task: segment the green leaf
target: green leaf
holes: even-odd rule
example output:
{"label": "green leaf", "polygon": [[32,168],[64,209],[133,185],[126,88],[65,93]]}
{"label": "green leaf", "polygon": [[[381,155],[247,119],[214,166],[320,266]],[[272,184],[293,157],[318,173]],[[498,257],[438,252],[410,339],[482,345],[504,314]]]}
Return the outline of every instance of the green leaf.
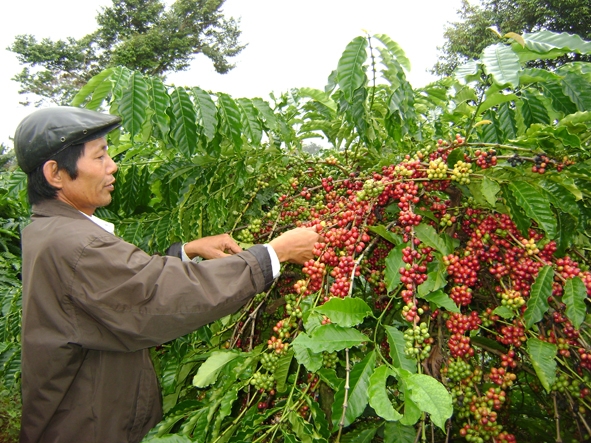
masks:
{"label": "green leaf", "polygon": [[521,207],[528,216],[536,221],[541,228],[545,231],[549,238],[554,238],[556,234],[557,223],[550,207],[550,204],[544,193],[529,183],[522,181],[516,181],[508,184],[508,188],[515,198],[517,205]]}
{"label": "green leaf", "polygon": [[497,196],[501,188],[496,182],[492,180],[485,176],[481,182],[481,192],[490,206],[494,208],[496,206]]}
{"label": "green leaf", "polygon": [[463,161],[464,159],[464,153],[463,149],[459,148],[456,148],[450,152],[447,158],[447,163],[448,167],[453,169],[455,165],[458,161]]}
{"label": "green leaf", "polygon": [[19,169],[14,171],[10,174],[8,182],[6,187],[7,193],[6,195],[10,197],[19,200],[19,194],[27,189],[27,175],[21,170]]}
{"label": "green leaf", "polygon": [[216,438],[219,434],[220,429],[224,419],[229,416],[232,412],[232,408],[234,404],[238,397],[239,386],[235,384],[228,389],[223,396],[220,401],[220,405],[218,410],[215,414],[215,420],[214,425],[211,436],[212,440]]}
{"label": "green leaf", "polygon": [[591,86],[587,77],[571,73],[567,73],[561,82],[563,92],[564,92],[576,106],[579,111],[587,111],[591,110]]}
{"label": "green leaf", "polygon": [[242,356],[238,353],[233,351],[214,351],[210,356],[199,368],[197,373],[193,379],[193,386],[203,388],[210,385],[216,381],[219,373],[223,367],[233,360]]}
{"label": "green leaf", "polygon": [[113,72],[113,68],[107,68],[90,79],[85,86],[84,85],[74,97],[70,105],[74,107],[78,107],[84,103],[88,97],[92,94],[92,98],[85,107],[92,110],[97,110],[100,106],[105,98],[112,90],[111,76]]}
{"label": "green leaf", "polygon": [[[368,403],[369,395],[368,391],[370,378],[375,368],[375,352],[370,352],[365,358],[354,366],[350,372],[347,405],[344,418],[344,427],[348,426],[354,422],[364,411]],[[341,420],[343,409],[345,390],[345,386],[343,385],[335,394],[332,412],[332,417],[333,425],[336,427]]]}
{"label": "green leaf", "polygon": [[422,242],[428,246],[433,248],[444,255],[448,255],[452,252],[448,250],[447,243],[443,240],[432,226],[427,224],[421,224],[415,227],[415,234]]}
{"label": "green leaf", "polygon": [[300,442],[305,443],[312,443],[316,440],[313,437],[314,432],[311,424],[307,422],[302,418],[300,414],[294,411],[290,411],[288,417],[291,427],[291,429],[299,439]]}
{"label": "green leaf", "polygon": [[301,347],[306,348],[315,353],[340,351],[346,348],[357,346],[369,341],[368,337],[356,330],[357,329],[345,328],[332,324],[328,324],[317,328],[309,336],[301,332],[293,341],[291,345],[295,347],[296,357],[298,353],[297,347]]}
{"label": "green leaf", "polygon": [[480,347],[484,349],[495,349],[503,353],[507,353],[507,348],[496,340],[491,339],[477,335],[470,335],[470,343],[475,346]]}
{"label": "green leaf", "polygon": [[571,215],[577,219],[580,215],[580,211],[577,202],[577,198],[570,189],[557,182],[546,180],[540,180],[539,184],[548,194],[548,198],[555,207]]}
{"label": "green leaf", "polygon": [[406,56],[402,48],[388,36],[384,34],[374,34],[373,37],[380,41],[389,51],[396,59],[400,65],[404,67],[407,71],[411,71],[411,65],[410,61]]}
{"label": "green leaf", "polygon": [[362,323],[365,318],[369,315],[372,315],[372,309],[368,306],[366,302],[358,298],[347,297],[342,299],[334,297],[319,307],[315,308],[316,311],[327,316],[331,321],[331,323],[344,327],[352,327]]}
{"label": "green leaf", "polygon": [[480,67],[480,63],[475,60],[471,60],[467,62],[460,65],[456,67],[453,73],[454,77],[464,83],[468,82],[470,77],[477,75],[479,71]]}
{"label": "green leaf", "polygon": [[564,255],[566,250],[573,245],[573,239],[577,234],[578,220],[564,212],[559,212],[557,218],[558,224],[557,235],[555,239],[557,248],[555,255],[559,257]]}
{"label": "green leaf", "polygon": [[518,74],[521,69],[518,56],[513,51],[510,47],[504,44],[498,43],[484,48],[482,55],[481,60],[484,65],[485,72],[493,77],[494,81],[501,86],[508,85],[514,87],[519,84]]}
{"label": "green leaf", "polygon": [[149,87],[148,94],[149,96],[150,106],[154,111],[152,118],[153,122],[159,129],[163,137],[166,138],[170,129],[170,118],[167,113],[167,110],[170,104],[170,97],[162,81],[156,77],[147,77],[146,81]]}
{"label": "green leaf", "polygon": [[286,443],[298,443],[297,437],[287,431],[287,430],[282,428],[281,430],[283,435],[284,441]]}
{"label": "green leaf", "polygon": [[312,88],[304,87],[298,89],[300,97],[306,97],[311,98],[316,101],[322,104],[335,113],[336,113],[337,109],[337,104],[331,99],[327,93],[321,90],[316,89]]}
{"label": "green leaf", "polygon": [[121,236],[124,240],[137,246],[140,244],[143,236],[143,222],[135,221],[130,223],[125,226]]}
{"label": "green leaf", "polygon": [[554,277],[554,269],[550,266],[544,266],[539,271],[535,281],[532,285],[530,293],[530,297],[527,303],[527,308],[524,313],[523,318],[525,326],[528,330],[536,323],[541,320],[549,308],[548,300],[552,293],[552,285]]}
{"label": "green leaf", "polygon": [[412,399],[410,395],[405,394],[404,409],[404,414],[403,418],[399,421],[402,425],[411,426],[415,424],[421,418],[422,412],[418,406]]}
{"label": "green leaf", "polygon": [[111,77],[113,97],[120,100],[122,92],[127,86],[129,78],[133,73],[130,69],[120,66],[114,68]]}
{"label": "green leaf", "polygon": [[405,263],[402,259],[402,251],[405,247],[405,244],[400,244],[391,250],[386,258],[385,262],[386,266],[385,273],[385,280],[387,285],[388,292],[390,292],[396,287],[400,284],[400,268],[404,267]]}
{"label": "green leaf", "polygon": [[345,100],[351,102],[354,96],[354,92],[365,84],[367,80],[363,65],[367,58],[367,51],[366,53],[367,41],[365,38],[360,36],[352,40],[347,46],[338,63],[337,70],[337,80],[339,87],[344,93]]}
{"label": "green leaf", "polygon": [[217,119],[217,110],[214,102],[209,93],[198,87],[193,87],[191,90],[195,103],[196,119],[197,123],[203,128],[203,134],[208,141],[211,141],[215,135],[218,122]]}
{"label": "green leaf", "polygon": [[197,128],[195,123],[196,119],[194,108],[189,96],[185,90],[177,87],[171,92],[171,114],[173,117],[171,123],[171,137],[177,145],[180,152],[186,156],[191,156],[196,153],[197,135]]}
{"label": "green leaf", "polygon": [[393,366],[396,368],[401,368],[411,373],[415,373],[417,370],[417,363],[415,360],[407,358],[405,351],[406,343],[403,332],[392,326],[384,325],[384,328],[386,332],[389,346],[389,351]]}
{"label": "green leaf", "polygon": [[558,122],[558,126],[565,126],[574,129],[580,127],[579,125],[584,125],[582,126],[586,128],[585,124],[591,120],[591,112],[577,112],[573,114],[568,115],[563,118]]}
{"label": "green leaf", "polygon": [[511,319],[515,317],[515,311],[514,311],[506,306],[498,306],[493,310],[493,314],[498,315],[503,318],[506,319]]}
{"label": "green leaf", "polygon": [[459,307],[455,303],[450,297],[441,290],[436,291],[422,297],[423,298],[439,307],[445,308],[447,311],[459,313],[460,311]]}
{"label": "green leaf", "polygon": [[424,298],[428,295],[446,286],[447,282],[447,275],[445,271],[434,270],[434,271],[428,273],[426,281],[419,285],[417,289],[419,297]]}
{"label": "green leaf", "polygon": [[368,89],[362,86],[353,93],[352,101],[348,110],[351,119],[354,124],[358,134],[365,143],[369,143],[368,134],[367,135],[368,128],[367,115],[366,110],[367,90]]}
{"label": "green leaf", "polygon": [[194,441],[185,436],[177,434],[173,434],[175,435],[170,435],[159,437],[150,438],[146,440],[142,440],[146,443],[192,443]]}
{"label": "green leaf", "polygon": [[577,107],[573,102],[564,92],[561,82],[557,81],[553,81],[540,84],[541,89],[546,97],[550,98],[552,105],[552,107],[563,115],[567,115],[575,113],[577,111]]}
{"label": "green leaf", "polygon": [[230,141],[233,144],[234,152],[238,153],[242,145],[242,126],[240,118],[240,112],[236,103],[229,95],[221,93],[218,96],[218,112],[220,125],[223,133]]}
{"label": "green leaf", "polygon": [[399,245],[403,243],[402,237],[400,235],[392,233],[391,231],[387,230],[385,226],[381,225],[374,226],[369,226],[369,230],[377,234],[394,245]]}
{"label": "green leaf", "polygon": [[326,415],[318,403],[312,399],[308,397],[306,400],[309,407],[311,417],[316,431],[325,439],[328,439],[330,436],[330,430],[331,428],[327,420]]}
{"label": "green leaf", "polygon": [[527,48],[538,53],[546,53],[557,49],[562,50],[564,54],[570,52],[576,52],[582,54],[587,54],[591,53],[591,43],[583,40],[580,36],[566,33],[567,32],[559,33],[545,30],[540,32],[530,33],[525,33],[522,35],[526,48]]}
{"label": "green leaf", "polygon": [[497,119],[499,127],[504,135],[503,141],[513,139],[517,137],[518,130],[515,115],[515,110],[513,106],[508,103],[504,103],[498,108],[497,115]]}
{"label": "green leaf", "polygon": [[329,388],[335,391],[339,389],[340,385],[344,383],[344,380],[340,378],[336,375],[336,371],[333,369],[321,368],[323,369],[318,370],[317,373],[321,380],[326,383]]}
{"label": "green leaf", "polygon": [[254,106],[258,111],[263,118],[268,128],[272,130],[278,130],[279,126],[275,115],[273,111],[267,102],[259,98],[253,98],[252,102]]}
{"label": "green leaf", "polygon": [[414,443],[416,436],[416,430],[411,426],[406,426],[398,422],[386,422],[384,426],[384,443]]}
{"label": "green leaf", "polygon": [[520,85],[523,86],[529,85],[533,83],[539,83],[539,86],[543,86],[543,84],[553,82],[557,82],[560,80],[560,76],[553,72],[548,71],[544,69],[536,68],[524,68],[520,73]]}
{"label": "green leaf", "polygon": [[124,128],[130,133],[132,140],[141,130],[142,126],[146,119],[146,111],[149,107],[148,90],[148,85],[141,73],[135,72],[130,76],[128,86],[123,92],[119,104],[119,111],[122,118]]}
{"label": "green leaf", "polygon": [[293,350],[290,349],[287,353],[281,356],[277,362],[275,370],[273,374],[275,378],[277,391],[281,393],[285,392],[287,388],[287,378],[289,374],[289,371],[294,354]]}
{"label": "green leaf", "polygon": [[483,113],[487,110],[493,107],[496,107],[501,104],[517,100],[518,96],[514,94],[507,94],[502,91],[498,91],[487,96],[486,99],[482,102],[479,108],[479,112]]}
{"label": "green leaf", "polygon": [[374,423],[371,427],[367,428],[355,429],[351,431],[344,434],[340,440],[343,443],[373,443],[375,435],[379,429],[380,425],[379,423]]}
{"label": "green leaf", "polygon": [[536,96],[527,96],[524,92],[524,97],[517,103],[517,107],[524,131],[536,124],[540,124],[545,125],[549,123],[550,118],[548,113],[542,102]]}
{"label": "green leaf", "polygon": [[578,277],[567,279],[564,288],[564,293],[562,300],[566,305],[566,315],[576,329],[580,327],[586,316],[586,308],[585,301],[587,297],[587,289],[582,280]]}
{"label": "green leaf", "polygon": [[243,98],[235,100],[240,111],[242,127],[245,135],[250,142],[256,145],[260,144],[262,137],[262,125],[258,118],[256,109],[250,100]]}
{"label": "green leaf", "polygon": [[402,418],[402,415],[395,410],[388,396],[386,388],[386,384],[388,376],[393,375],[391,370],[387,366],[383,365],[377,368],[371,376],[368,390],[370,406],[374,409],[377,415],[389,421],[396,421]]}
{"label": "green leaf", "polygon": [[525,236],[528,235],[528,231],[531,224],[531,219],[525,215],[522,209],[519,205],[516,199],[510,190],[508,185],[502,185],[504,200],[509,210],[512,219],[515,223],[521,234]]}
{"label": "green leaf", "polygon": [[423,411],[428,413],[433,423],[441,429],[445,430],[445,421],[450,418],[453,412],[452,399],[451,395],[442,384],[432,377],[424,374],[412,374],[406,381],[406,387],[410,392],[410,396],[414,403]]}
{"label": "green leaf", "polygon": [[[483,120],[487,120],[490,122],[488,124],[484,124],[478,127],[478,132],[480,137],[483,142],[497,144],[502,143],[504,139],[504,135],[500,124],[498,120],[497,115],[494,111],[488,109],[483,116]],[[477,194],[474,195],[476,198]]]}
{"label": "green leaf", "polygon": [[557,364],[555,359],[557,354],[557,346],[553,344],[541,340],[531,336],[527,341],[527,350],[535,371],[540,381],[547,392],[550,392],[551,388],[555,381]]}
{"label": "green leaf", "polygon": [[292,348],[294,351],[295,356],[298,363],[304,366],[310,372],[317,372],[323,365],[323,358],[320,352],[314,352],[305,345],[311,340],[305,333],[300,333],[292,343]]}

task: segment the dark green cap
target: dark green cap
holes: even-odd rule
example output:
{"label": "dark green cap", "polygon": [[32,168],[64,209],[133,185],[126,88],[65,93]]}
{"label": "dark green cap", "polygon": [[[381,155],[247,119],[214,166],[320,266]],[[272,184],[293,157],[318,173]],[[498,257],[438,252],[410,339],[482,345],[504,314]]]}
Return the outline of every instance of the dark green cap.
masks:
{"label": "dark green cap", "polygon": [[18,126],[15,133],[14,144],[18,164],[25,173],[29,173],[63,150],[70,146],[88,142],[104,136],[121,125],[121,117],[89,110],[82,108],[62,106],[40,109],[25,117]]}

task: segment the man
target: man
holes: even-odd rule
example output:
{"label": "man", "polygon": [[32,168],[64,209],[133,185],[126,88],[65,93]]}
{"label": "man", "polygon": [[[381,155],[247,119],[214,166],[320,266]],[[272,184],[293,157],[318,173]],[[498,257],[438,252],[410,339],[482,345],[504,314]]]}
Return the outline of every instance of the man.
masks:
{"label": "man", "polygon": [[187,334],[203,325],[236,311],[254,295],[269,288],[278,271],[280,260],[301,263],[313,256],[312,249],[319,236],[313,230],[296,229],[283,234],[266,245],[257,245],[244,252],[227,234],[199,239],[177,247],[178,255],[189,259],[199,256],[206,259],[225,257],[196,263],[171,256],[151,256],[113,235],[113,225],[93,216],[95,209],[110,204],[117,167],[107,152],[106,134],[122,124],[119,117],[78,108],[60,107],[39,110],[24,119],[15,132],[15,149],[19,165],[27,175],[29,200],[32,205],[32,221],[22,233],[23,271],[22,377],[23,407],[20,442],[137,443],[161,418],[160,390],[147,348]]}

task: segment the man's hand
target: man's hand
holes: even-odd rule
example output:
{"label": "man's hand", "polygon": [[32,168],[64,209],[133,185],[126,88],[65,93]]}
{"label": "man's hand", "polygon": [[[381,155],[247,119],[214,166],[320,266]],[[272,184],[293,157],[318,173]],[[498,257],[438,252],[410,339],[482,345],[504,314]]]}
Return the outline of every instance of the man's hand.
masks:
{"label": "man's hand", "polygon": [[322,241],[321,236],[317,233],[315,228],[296,228],[286,232],[273,240],[269,243],[276,253],[280,262],[289,262],[302,265],[308,260],[314,258],[313,250],[315,243]]}
{"label": "man's hand", "polygon": [[211,259],[220,258],[238,253],[242,251],[242,249],[227,233],[213,236],[205,237],[200,239],[194,240],[185,244],[184,248],[187,255],[191,259],[197,256],[207,259]]}

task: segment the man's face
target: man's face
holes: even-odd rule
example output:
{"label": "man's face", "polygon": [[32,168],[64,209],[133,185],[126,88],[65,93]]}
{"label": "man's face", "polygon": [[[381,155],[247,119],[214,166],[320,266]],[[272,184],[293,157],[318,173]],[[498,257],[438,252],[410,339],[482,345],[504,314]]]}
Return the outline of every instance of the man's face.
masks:
{"label": "man's face", "polygon": [[83,154],[77,161],[78,175],[73,181],[66,172],[61,190],[58,194],[58,199],[67,203],[88,215],[92,215],[97,208],[108,205],[111,201],[111,194],[114,190],[114,185],[115,180],[113,175],[117,170],[117,166],[107,153],[107,140],[103,137],[86,143]]}

